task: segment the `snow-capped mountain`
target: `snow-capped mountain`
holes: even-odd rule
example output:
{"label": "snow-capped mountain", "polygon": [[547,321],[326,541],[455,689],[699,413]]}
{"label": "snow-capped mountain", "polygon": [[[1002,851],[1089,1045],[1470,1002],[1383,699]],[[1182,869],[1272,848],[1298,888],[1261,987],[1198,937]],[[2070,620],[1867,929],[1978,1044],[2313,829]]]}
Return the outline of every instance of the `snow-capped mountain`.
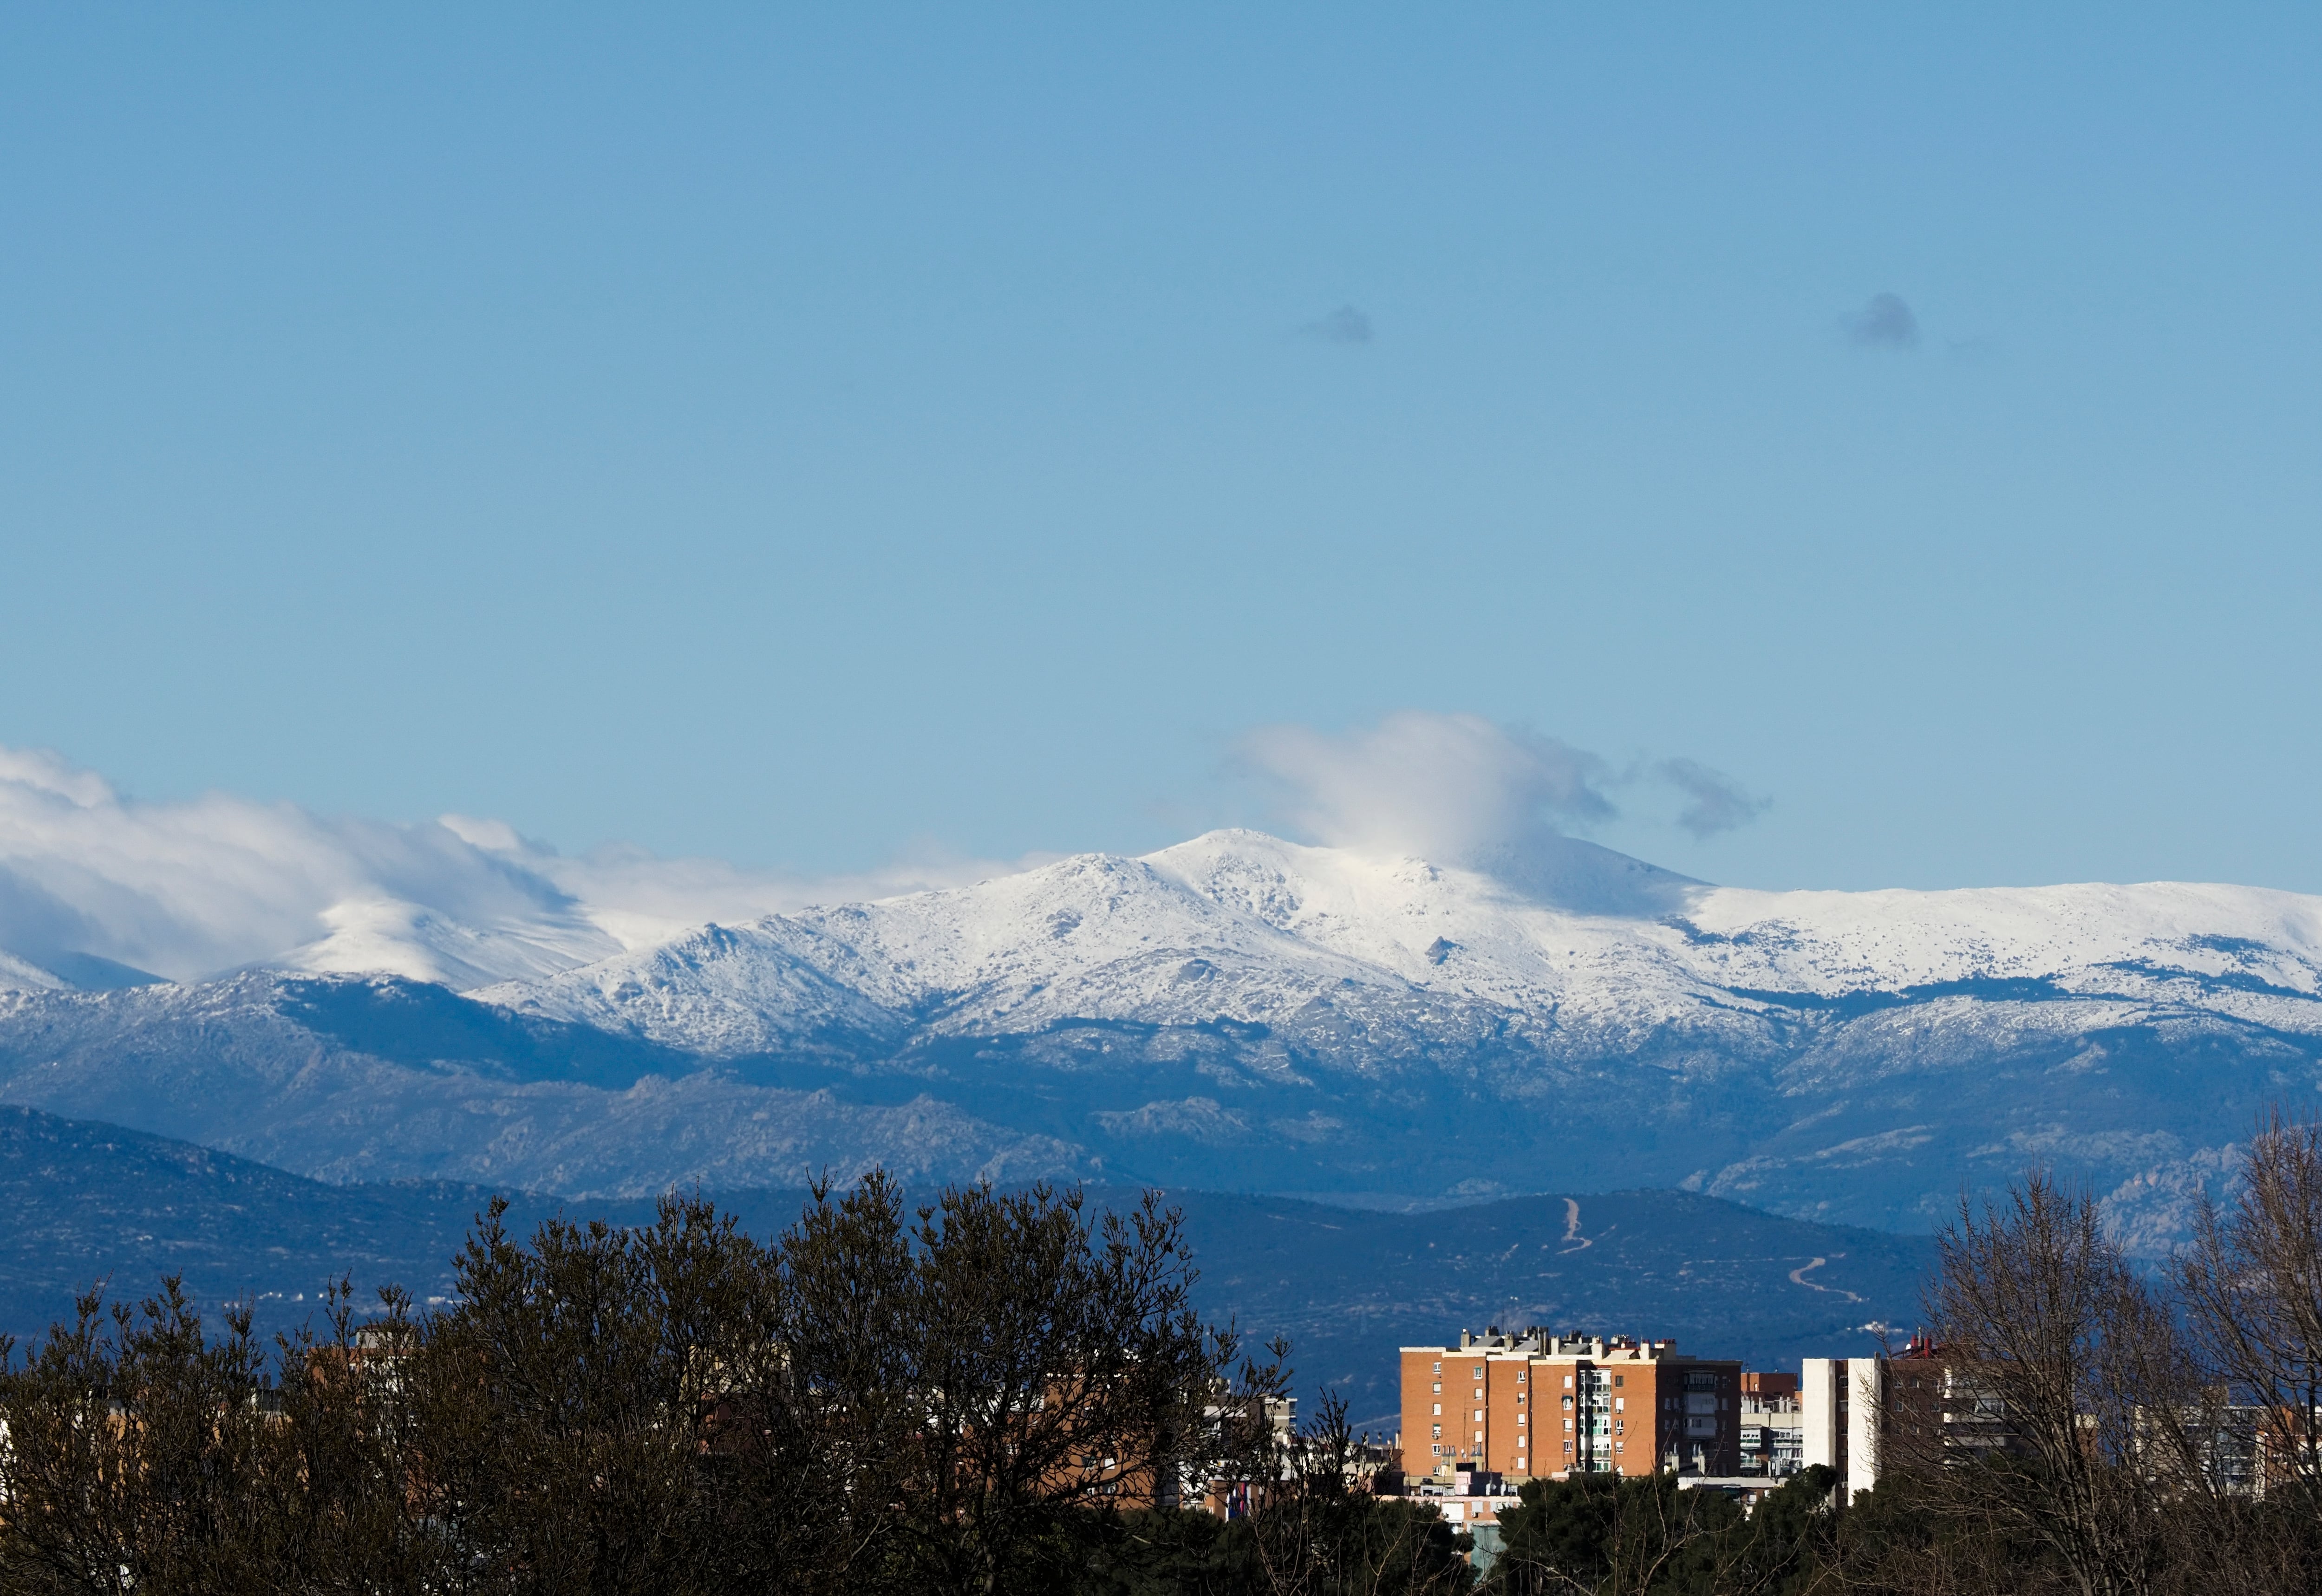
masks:
{"label": "snow-capped mountain", "polygon": [[1042,1128],[1122,1163],[1170,1173],[1312,1179],[1434,1190],[1630,1177],[1693,1184],[1790,1209],[1926,1222],[1961,1189],[2044,1156],[2104,1178],[2125,1222],[2165,1233],[2181,1224],[2189,1192],[2270,1097],[2301,1100],[2322,1079],[2322,900],[2274,891],[2166,883],[1934,892],[1756,892],[1705,886],[1568,839],[1488,873],[1221,831],[1140,859],[1090,854],[974,886],[710,927],[541,980],[483,989],[484,1002],[718,1057],[824,1057],[858,1079],[924,1079],[980,1099],[1074,1100],[1081,1123],[1047,1112]]}
{"label": "snow-capped mountain", "polygon": [[[2322,1033],[2322,899],[2249,889],[2168,883],[1928,892],[1760,892],[1708,887],[1566,838],[1546,888],[1414,859],[1378,859],[1226,830],[1141,858],[1093,854],[973,886],[702,929],[538,980],[484,987],[481,1000],[723,1056],[784,1047],[834,1032],[879,1038],[1022,1034],[1078,1020],[1291,1026],[1317,1005],[1409,1033],[1410,1044],[1434,1049],[1467,1024],[1531,1038],[1550,1054],[1668,1035],[1748,1037],[1778,1015],[1970,983],[2035,983],[2047,997],[2180,1008],[2300,1032]],[[1556,889],[1583,876],[1582,911]]]}
{"label": "snow-capped mountain", "polygon": [[[1710,887],[1568,838],[1458,867],[1224,831],[1140,858],[1090,854],[965,886],[708,926],[606,956],[526,930],[526,974],[455,997],[409,982],[249,974],[233,983],[97,994],[26,992],[0,1005],[0,1099],[165,1130],[308,1172],[439,1174],[616,1191],[690,1178],[764,1185],[879,1157],[934,1175],[1003,1170],[1286,1190],[1445,1193],[1683,1184],[1800,1215],[1914,1227],[2037,1157],[2098,1181],[2140,1242],[2162,1245],[2266,1102],[2306,1103],[2322,1084],[2322,899],[2252,889],[2166,884],[1921,892],[1763,892]],[[432,932],[473,971],[510,967],[489,926]]]}

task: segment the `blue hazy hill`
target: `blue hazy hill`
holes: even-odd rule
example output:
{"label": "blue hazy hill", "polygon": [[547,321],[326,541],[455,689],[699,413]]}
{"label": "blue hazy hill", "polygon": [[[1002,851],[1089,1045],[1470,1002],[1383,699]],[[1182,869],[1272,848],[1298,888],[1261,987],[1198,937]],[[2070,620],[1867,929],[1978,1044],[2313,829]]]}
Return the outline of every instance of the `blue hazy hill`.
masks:
{"label": "blue hazy hill", "polygon": [[[1866,1351],[1873,1322],[1908,1324],[1930,1249],[1925,1238],[1796,1221],[1694,1193],[1648,1190],[1601,1195],[1542,1194],[1419,1212],[1386,1212],[1258,1195],[1174,1190],[1199,1267],[1204,1309],[1234,1318],[1252,1342],[1288,1335],[1302,1390],[1330,1383],[1346,1392],[1359,1424],[1393,1427],[1394,1348],[1494,1324],[1544,1323],[1568,1329],[1675,1336],[1685,1348],[1774,1366],[1812,1354]],[[206,1309],[247,1299],[269,1335],[310,1318],[329,1280],[351,1276],[365,1302],[378,1284],[400,1283],[423,1303],[452,1297],[453,1254],[493,1190],[480,1185],[424,1181],[333,1185],[178,1141],[16,1108],[0,1108],[0,1196],[14,1221],[0,1241],[0,1329],[27,1338],[69,1312],[75,1291],[104,1280],[116,1297],[146,1294],[164,1272],[180,1272]],[[578,1201],[513,1190],[509,1223],[522,1230],[557,1212],[635,1224],[651,1217],[650,1200]],[[798,1217],[803,1191],[746,1189],[718,1197],[752,1235],[772,1238]],[[1120,1207],[1137,1200],[1134,1188],[1095,1188],[1091,1201]]]}

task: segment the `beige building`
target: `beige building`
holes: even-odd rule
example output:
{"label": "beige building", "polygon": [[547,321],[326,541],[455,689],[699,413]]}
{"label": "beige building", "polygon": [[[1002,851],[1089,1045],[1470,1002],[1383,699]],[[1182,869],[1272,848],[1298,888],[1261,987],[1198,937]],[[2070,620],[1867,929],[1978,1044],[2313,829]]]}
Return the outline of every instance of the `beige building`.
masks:
{"label": "beige building", "polygon": [[1803,1466],[1803,1418],[1800,1397],[1800,1377],[1782,1372],[1745,1372],[1742,1378],[1740,1446],[1742,1474],[1776,1480],[1786,1479]]}

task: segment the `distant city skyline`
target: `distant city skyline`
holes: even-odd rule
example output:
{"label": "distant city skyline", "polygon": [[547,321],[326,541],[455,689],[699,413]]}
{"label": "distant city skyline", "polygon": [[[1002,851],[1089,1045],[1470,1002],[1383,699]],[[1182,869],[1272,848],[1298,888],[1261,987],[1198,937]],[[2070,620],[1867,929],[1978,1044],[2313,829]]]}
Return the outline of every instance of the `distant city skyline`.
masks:
{"label": "distant city skyline", "polygon": [[0,746],[168,809],[214,793],[331,817],[486,816],[575,855],[609,843],[819,879],[894,880],[894,862],[1156,848],[1228,823],[1309,836],[1465,838],[1550,825],[1705,880],[1778,889],[2199,880],[2322,892],[2315,615],[2321,590],[2321,112],[2308,84],[2322,23],[2311,11],[1952,7],[1855,12],[1229,10],[494,11],[114,13],[21,9],[0,19],[0,195],[12,235],[0,258]]}

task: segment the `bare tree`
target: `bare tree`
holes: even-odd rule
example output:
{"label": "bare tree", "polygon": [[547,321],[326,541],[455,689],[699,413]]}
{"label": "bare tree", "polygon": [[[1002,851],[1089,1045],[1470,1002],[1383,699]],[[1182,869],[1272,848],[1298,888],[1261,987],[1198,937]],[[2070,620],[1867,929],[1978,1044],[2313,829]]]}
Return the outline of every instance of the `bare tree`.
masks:
{"label": "bare tree", "polygon": [[2276,1485],[2294,1488],[2311,1511],[2322,1509],[2322,1119],[2285,1117],[2277,1108],[2262,1124],[2244,1160],[2231,1206],[2221,1207],[2206,1194],[2197,1216],[2195,1245],[2176,1262],[2175,1278],[2193,1335],[2208,1366],[2243,1400],[2256,1407],[2262,1465]]}
{"label": "bare tree", "polygon": [[1939,1456],[1897,1455],[1895,1465],[1938,1469],[1931,1506],[2051,1553],[2071,1588],[2087,1596],[2134,1596],[2154,1589],[2164,1564],[2164,1518],[2184,1493],[2191,1472],[2185,1407],[2196,1393],[2169,1309],[2105,1233],[2093,1193],[2034,1169],[2000,1202],[1977,1208],[1963,1199],[1955,1222],[1938,1237],[1939,1270],[1924,1302],[1942,1349],[1941,1418],[1920,1432],[1935,1437]]}
{"label": "bare tree", "polygon": [[[1424,1501],[1375,1495],[1365,1444],[1353,1434],[1344,1400],[1336,1391],[1325,1391],[1314,1420],[1294,1435],[1278,1437],[1277,1459],[1264,1470],[1264,1490],[1248,1524],[1266,1596],[1459,1596],[1473,1582],[1462,1553],[1464,1539]],[[1280,1366],[1287,1348],[1277,1349],[1275,1367]]]}

